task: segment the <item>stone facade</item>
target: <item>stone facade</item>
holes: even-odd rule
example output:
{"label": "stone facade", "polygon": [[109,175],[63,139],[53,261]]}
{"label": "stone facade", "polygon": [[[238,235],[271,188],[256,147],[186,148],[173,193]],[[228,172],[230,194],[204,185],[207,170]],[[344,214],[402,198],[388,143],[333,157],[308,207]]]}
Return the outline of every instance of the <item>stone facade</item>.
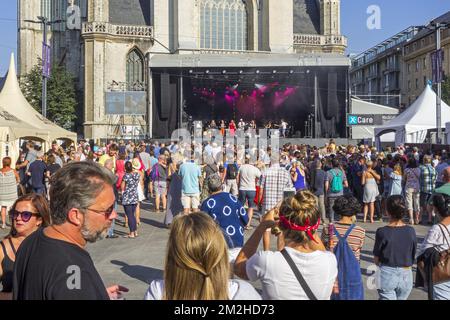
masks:
{"label": "stone facade", "polygon": [[[402,90],[405,97],[405,102],[409,105],[422,93],[428,81],[432,79],[431,54],[436,51],[436,32],[434,31],[424,29],[409,43],[404,47],[404,80]],[[450,75],[450,51],[450,29],[441,30],[441,47],[444,52],[443,66],[445,75]],[[445,22],[450,23],[450,12],[436,19],[441,23]]]}
{"label": "stone facade", "polygon": [[[87,138],[105,138],[114,134],[114,124],[120,123],[127,124],[137,121],[144,126],[149,119],[144,117],[137,119],[117,116],[113,117],[105,115],[105,92],[111,91],[115,84],[121,85],[127,81],[127,57],[131,51],[137,49],[144,58],[146,67],[152,56],[160,54],[189,54],[206,52],[200,49],[200,7],[204,0],[151,0],[147,2],[134,0],[75,0],[83,9],[82,30],[70,30],[53,28],[49,35],[49,40],[54,48],[54,60],[63,61],[77,79],[78,86],[83,95],[83,135]],[[304,53],[327,52],[343,54],[348,40],[340,34],[340,0],[243,0],[246,6],[247,20],[247,52],[261,51],[273,53]],[[30,70],[41,54],[42,31],[39,25],[23,22],[24,19],[35,19],[40,13],[42,0],[18,0],[20,21],[19,30],[19,70],[22,75]],[[151,102],[152,77],[145,71],[145,80]],[[225,54],[228,50],[210,49],[219,54]],[[62,3],[70,5],[72,1],[58,0]],[[52,8],[54,15],[58,14],[56,8]]]}

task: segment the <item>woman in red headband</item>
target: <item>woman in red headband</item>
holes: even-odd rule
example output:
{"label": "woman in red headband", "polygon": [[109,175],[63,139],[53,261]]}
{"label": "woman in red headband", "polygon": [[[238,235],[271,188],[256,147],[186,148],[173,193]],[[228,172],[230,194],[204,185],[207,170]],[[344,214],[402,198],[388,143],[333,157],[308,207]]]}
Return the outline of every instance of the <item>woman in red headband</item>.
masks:
{"label": "woman in red headband", "polygon": [[[304,190],[298,192],[295,196],[285,199],[279,208],[268,213],[250,238],[243,247],[236,260],[234,269],[237,276],[252,281],[261,280],[263,291],[263,299],[272,300],[278,299],[285,300],[329,300],[332,292],[337,275],[337,264],[335,256],[326,250],[317,233],[320,222],[320,216],[316,202],[316,198],[310,191]],[[268,228],[279,229],[277,233],[279,238],[278,245],[280,251],[257,251],[260,242],[263,235]],[[279,217],[278,224],[274,221],[273,217]]]}

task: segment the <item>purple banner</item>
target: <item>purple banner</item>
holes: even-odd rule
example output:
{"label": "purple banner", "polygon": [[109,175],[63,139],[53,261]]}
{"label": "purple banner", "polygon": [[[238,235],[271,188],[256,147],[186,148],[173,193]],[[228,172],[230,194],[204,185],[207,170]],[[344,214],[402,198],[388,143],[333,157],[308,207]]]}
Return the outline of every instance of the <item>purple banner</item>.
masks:
{"label": "purple banner", "polygon": [[443,67],[444,51],[441,49],[436,51],[431,54],[432,72],[432,79],[433,83],[439,83],[443,81]]}
{"label": "purple banner", "polygon": [[44,44],[43,45],[42,60],[42,64],[43,70],[42,68],[43,76],[47,78],[51,77],[50,76],[51,70],[51,49],[50,45]]}

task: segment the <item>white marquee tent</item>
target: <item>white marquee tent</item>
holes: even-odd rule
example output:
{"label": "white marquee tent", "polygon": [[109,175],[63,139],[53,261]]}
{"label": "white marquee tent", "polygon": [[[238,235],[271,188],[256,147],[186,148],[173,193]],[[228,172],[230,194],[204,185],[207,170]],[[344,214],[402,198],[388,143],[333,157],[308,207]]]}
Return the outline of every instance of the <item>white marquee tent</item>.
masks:
{"label": "white marquee tent", "polygon": [[[436,94],[428,84],[423,92],[410,107],[409,107],[402,113],[384,125],[375,129],[375,131],[377,146],[379,146],[380,138],[383,135],[390,132],[395,132],[395,142],[397,146],[406,143],[423,143],[427,135],[428,130],[436,128]],[[446,103],[442,101],[441,115],[442,123],[445,124],[450,117],[450,108]]]}
{"label": "white marquee tent", "polygon": [[2,157],[6,156],[6,146],[8,146],[8,155],[12,157],[14,162],[17,156],[19,139],[24,138],[37,140],[43,143],[44,148],[48,148],[53,140],[70,140],[76,142],[77,135],[58,126],[41,115],[30,105],[24,96],[20,88],[17,78],[14,59],[14,55],[12,53],[9,69],[0,94],[0,153]]}

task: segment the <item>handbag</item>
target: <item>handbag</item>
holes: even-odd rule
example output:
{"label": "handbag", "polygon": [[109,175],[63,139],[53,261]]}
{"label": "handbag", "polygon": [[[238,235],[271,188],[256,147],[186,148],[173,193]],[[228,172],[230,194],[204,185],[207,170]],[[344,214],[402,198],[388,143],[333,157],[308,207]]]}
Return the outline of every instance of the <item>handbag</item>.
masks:
{"label": "handbag", "polygon": [[[450,281],[450,243],[447,238],[446,233],[450,235],[450,234],[446,226],[441,225],[443,224],[438,224],[439,228],[440,228],[444,238],[444,244],[446,243],[448,247],[447,249],[439,252],[439,260],[437,264],[433,266],[432,275],[432,280],[434,285]],[[418,268],[422,275],[425,275],[425,270],[426,270],[424,262],[420,261],[418,264]],[[436,251],[440,245],[435,247]],[[445,233],[444,229],[447,230]],[[424,276],[425,280],[427,278]]]}

